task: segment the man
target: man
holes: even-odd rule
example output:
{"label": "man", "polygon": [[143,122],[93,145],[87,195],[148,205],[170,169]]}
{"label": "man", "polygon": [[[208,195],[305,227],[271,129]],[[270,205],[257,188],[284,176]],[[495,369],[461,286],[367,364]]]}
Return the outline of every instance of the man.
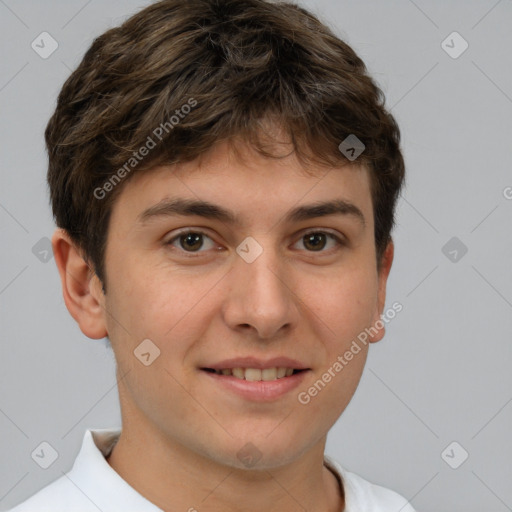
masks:
{"label": "man", "polygon": [[261,511],[413,511],[405,499],[394,492],[366,481],[324,455],[327,433],[353,397],[364,367],[369,344],[383,338],[386,285],[393,258],[392,230],[395,204],[405,174],[398,127],[383,105],[383,96],[357,55],[311,14],[296,5],[255,0],[166,0],[153,4],[96,39],[64,86],[46,132],[52,207],[58,227],[52,241],[67,308],[85,335],[96,340],[107,336],[115,353],[123,429],[88,430],[72,470],[12,510],[16,511]]}

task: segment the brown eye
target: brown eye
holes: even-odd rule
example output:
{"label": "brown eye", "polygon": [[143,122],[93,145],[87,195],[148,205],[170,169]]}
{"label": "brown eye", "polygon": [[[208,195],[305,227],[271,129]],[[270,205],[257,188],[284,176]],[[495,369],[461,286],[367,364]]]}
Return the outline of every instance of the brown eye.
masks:
{"label": "brown eye", "polygon": [[187,231],[183,231],[167,241],[164,245],[170,246],[179,252],[192,254],[195,253],[201,254],[215,247],[215,244],[211,238],[205,233],[198,231],[189,230]]}
{"label": "brown eye", "polygon": [[323,249],[326,244],[326,234],[319,232],[317,233],[310,233],[304,236],[304,243],[305,247],[314,251],[318,251]]}
{"label": "brown eye", "polygon": [[202,247],[203,243],[202,238],[202,234],[190,232],[180,236],[179,239],[181,247],[185,249],[191,249],[192,251],[196,251]]}
{"label": "brown eye", "polygon": [[[345,244],[341,238],[331,233],[322,231],[311,231],[311,232],[304,234],[299,241],[303,241],[302,242],[307,252],[313,252],[324,253],[331,252],[332,248],[337,246],[338,249]],[[330,241],[332,243],[330,249],[328,246]],[[327,250],[323,250],[326,248],[327,247]]]}

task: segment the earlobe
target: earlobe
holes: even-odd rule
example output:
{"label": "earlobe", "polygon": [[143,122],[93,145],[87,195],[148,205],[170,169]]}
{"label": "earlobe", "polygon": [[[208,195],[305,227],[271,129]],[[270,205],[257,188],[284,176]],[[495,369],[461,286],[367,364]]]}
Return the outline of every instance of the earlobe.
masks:
{"label": "earlobe", "polygon": [[378,274],[378,288],[377,305],[373,320],[371,332],[369,340],[372,343],[379,341],[385,336],[385,324],[381,319],[385,305],[387,280],[391,269],[394,255],[394,245],[391,238],[382,256],[380,268]]}
{"label": "earlobe", "polygon": [[95,274],[87,263],[82,257],[81,252],[74,244],[65,230],[58,228],[52,238],[52,244],[55,260],[60,276],[64,301],[69,312],[78,324],[82,332],[88,337],[94,339],[104,338],[107,334],[104,310],[104,296],[101,290],[101,286]]}

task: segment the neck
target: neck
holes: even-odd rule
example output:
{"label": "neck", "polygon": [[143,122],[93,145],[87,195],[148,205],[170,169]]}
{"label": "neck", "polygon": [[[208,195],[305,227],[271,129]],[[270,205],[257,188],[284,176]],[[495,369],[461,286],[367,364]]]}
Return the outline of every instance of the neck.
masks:
{"label": "neck", "polygon": [[325,439],[307,453],[292,463],[271,469],[257,470],[245,470],[219,464],[208,457],[204,457],[166,439],[157,433],[124,427],[120,438],[107,459],[108,463],[128,484],[154,504],[164,510],[185,510],[190,511],[206,509],[210,512],[258,512],[262,510],[269,512],[289,512],[302,509],[314,512],[339,512],[344,510],[343,492],[336,477],[324,464]]}

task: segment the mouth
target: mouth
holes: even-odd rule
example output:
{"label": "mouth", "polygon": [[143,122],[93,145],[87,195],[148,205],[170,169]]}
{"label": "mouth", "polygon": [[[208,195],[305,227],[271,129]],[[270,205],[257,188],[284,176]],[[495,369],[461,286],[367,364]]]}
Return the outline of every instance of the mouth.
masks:
{"label": "mouth", "polygon": [[206,377],[208,386],[214,386],[214,390],[222,393],[227,392],[229,396],[236,396],[243,401],[269,403],[292,396],[292,391],[302,384],[311,370],[299,362],[285,357],[279,357],[265,361],[259,360],[251,357],[228,360],[200,368],[200,373]]}
{"label": "mouth", "polygon": [[272,367],[260,369],[261,368],[249,368],[235,367],[233,368],[224,368],[220,369],[208,368],[201,368],[201,370],[211,373],[228,377],[230,376],[239,379],[253,382],[262,381],[272,381],[286,378],[291,376],[308,370],[304,368],[301,369],[288,367]]}

